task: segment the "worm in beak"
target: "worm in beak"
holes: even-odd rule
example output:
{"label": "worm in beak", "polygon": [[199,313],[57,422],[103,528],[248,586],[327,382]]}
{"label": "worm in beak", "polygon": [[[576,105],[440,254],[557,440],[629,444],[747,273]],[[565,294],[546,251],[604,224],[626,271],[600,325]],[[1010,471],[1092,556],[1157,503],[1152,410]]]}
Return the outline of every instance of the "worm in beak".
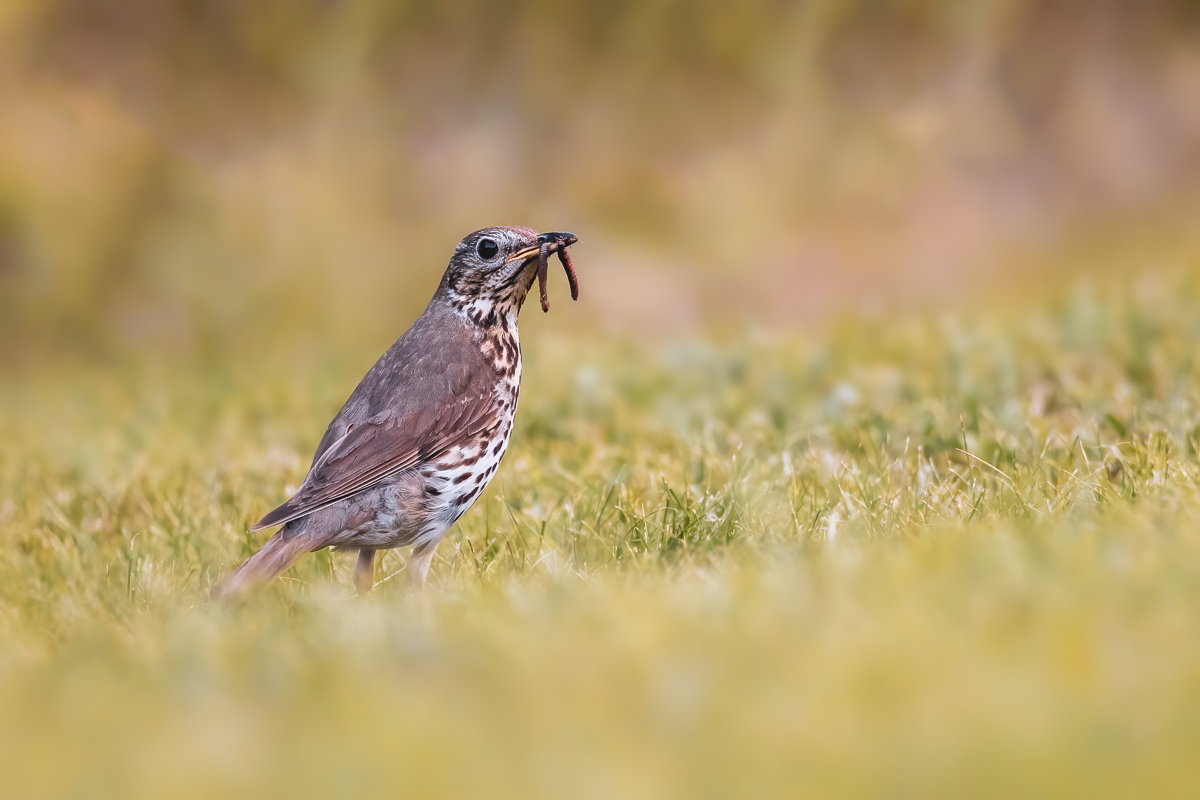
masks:
{"label": "worm in beak", "polygon": [[549,302],[547,289],[548,275],[548,259],[551,252],[556,252],[569,281],[572,299],[578,301],[578,279],[567,251],[567,247],[578,240],[573,234],[543,234],[554,239],[543,241],[538,250],[538,269],[537,274],[542,311],[549,312]]}
{"label": "worm in beak", "polygon": [[569,281],[572,300],[577,302],[579,294],[577,277],[568,252],[566,247],[560,247],[557,253],[559,259],[563,266]]}
{"label": "worm in beak", "polygon": [[551,244],[548,242],[541,244],[538,254],[538,269],[537,273],[539,288],[541,305],[544,313],[549,311],[549,303],[547,287],[548,277],[548,257]]}

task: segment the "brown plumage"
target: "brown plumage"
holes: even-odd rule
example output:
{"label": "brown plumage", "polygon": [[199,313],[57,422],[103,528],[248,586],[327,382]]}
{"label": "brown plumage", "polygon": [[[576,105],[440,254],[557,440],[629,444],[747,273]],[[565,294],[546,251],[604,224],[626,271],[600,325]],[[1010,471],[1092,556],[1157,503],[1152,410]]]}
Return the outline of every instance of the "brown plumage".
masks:
{"label": "brown plumage", "polygon": [[520,383],[521,357],[516,318],[535,279],[542,279],[542,307],[548,307],[544,288],[546,255],[558,252],[577,298],[577,281],[564,249],[577,241],[575,235],[557,232],[542,234],[527,228],[507,227],[481,230],[460,241],[433,299],[415,323],[371,368],[326,430],[304,482],[290,499],[251,527],[252,532],[282,524],[283,528],[215,590],[224,596],[276,577],[305,553],[331,546],[360,550],[355,579],[361,591],[370,587],[374,550],[415,545],[409,568],[411,580],[423,582],[435,548],[451,526],[480,495],[497,468],[511,434]]}

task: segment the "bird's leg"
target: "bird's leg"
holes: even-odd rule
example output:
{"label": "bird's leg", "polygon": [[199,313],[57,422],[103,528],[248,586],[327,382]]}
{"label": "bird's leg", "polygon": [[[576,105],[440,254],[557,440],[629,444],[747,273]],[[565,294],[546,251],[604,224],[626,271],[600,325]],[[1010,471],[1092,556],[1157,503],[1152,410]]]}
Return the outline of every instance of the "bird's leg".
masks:
{"label": "bird's leg", "polygon": [[354,574],[354,582],[359,595],[363,596],[370,592],[374,584],[373,576],[374,572],[373,565],[375,550],[363,548],[359,552]]}
{"label": "bird's leg", "polygon": [[407,568],[409,585],[415,588],[420,589],[425,583],[428,571],[437,546],[437,542],[433,542],[415,546],[409,559]]}
{"label": "bird's leg", "polygon": [[547,288],[548,272],[548,260],[550,243],[546,242],[541,245],[539,249],[538,260],[538,269],[537,273],[539,286],[541,305],[544,312],[548,312],[549,308],[549,304]]}

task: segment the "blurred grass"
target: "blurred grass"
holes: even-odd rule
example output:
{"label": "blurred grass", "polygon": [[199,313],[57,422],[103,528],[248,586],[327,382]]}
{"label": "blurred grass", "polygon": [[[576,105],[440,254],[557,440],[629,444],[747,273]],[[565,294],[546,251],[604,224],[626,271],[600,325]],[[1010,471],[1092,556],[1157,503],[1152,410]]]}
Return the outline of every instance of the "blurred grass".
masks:
{"label": "blurred grass", "polygon": [[191,364],[37,375],[4,383],[0,462],[0,760],[7,790],[19,796],[314,796],[336,792],[596,796],[815,794],[949,796],[1188,794],[1197,788],[1192,756],[1200,742],[1200,600],[1198,350],[1200,287],[1190,272],[1088,281],[1060,294],[953,315],[855,319],[821,336],[664,343],[536,337],[527,342],[528,371],[513,449],[493,486],[440,549],[428,593],[409,597],[401,586],[403,553],[386,556],[374,595],[352,599],[347,556],[312,556],[244,607],[211,606],[204,591],[259,542],[245,527],[301,478],[314,439],[361,367],[337,358],[195,369]]}
{"label": "blurred grass", "polygon": [[[1200,239],[1200,17],[1192,0],[710,2],[311,2],[19,0],[0,4],[0,763],[2,796],[169,797],[360,794],[591,796],[1193,796],[1200,734],[1200,467]],[[318,435],[356,381],[427,300],[454,241],[476,227],[507,223],[576,231],[583,296],[576,306],[554,285],[552,313],[522,319],[527,375],[512,449],[492,486],[442,546],[424,595],[404,591],[404,552],[386,555],[371,597],[351,598],[348,558],[322,552],[240,607],[210,605],[206,589],[263,541],[245,529],[300,481]]]}
{"label": "blurred grass", "polygon": [[775,330],[826,323],[843,309],[928,308],[1007,285],[994,265],[1013,269],[1012,249],[1050,247],[1092,229],[1194,219],[1200,175],[1200,21],[1193,0],[1015,2],[915,0],[715,3],[672,0],[587,4],[543,0],[430,4],[351,0],[339,2],[12,0],[0,15],[0,359],[25,365],[66,352],[89,360],[142,352],[219,353],[231,343],[344,336],[349,318],[368,336],[394,336],[394,320],[421,309],[453,243],[470,230],[498,223],[580,232],[593,268],[581,321],[597,330],[678,335],[753,322]]}

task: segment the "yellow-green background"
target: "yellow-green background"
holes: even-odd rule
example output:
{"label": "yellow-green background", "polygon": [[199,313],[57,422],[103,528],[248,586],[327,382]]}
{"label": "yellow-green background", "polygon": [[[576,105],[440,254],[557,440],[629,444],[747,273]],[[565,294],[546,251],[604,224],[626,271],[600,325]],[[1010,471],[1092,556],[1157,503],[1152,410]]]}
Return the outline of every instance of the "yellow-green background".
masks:
{"label": "yellow-green background", "polygon": [[[813,2],[464,3],[0,1],[0,794],[17,797],[332,796],[1191,796],[1200,741],[1200,8],[1193,2]],[[527,373],[512,450],[488,492],[441,546],[425,593],[405,591],[403,551],[385,556],[371,597],[353,598],[347,555],[315,554],[244,605],[209,604],[207,588],[264,540],[245,529],[299,482],[324,425],[373,361],[422,309],[459,237],[493,223],[577,232],[578,304],[553,274],[550,315],[530,307],[522,322]]]}

